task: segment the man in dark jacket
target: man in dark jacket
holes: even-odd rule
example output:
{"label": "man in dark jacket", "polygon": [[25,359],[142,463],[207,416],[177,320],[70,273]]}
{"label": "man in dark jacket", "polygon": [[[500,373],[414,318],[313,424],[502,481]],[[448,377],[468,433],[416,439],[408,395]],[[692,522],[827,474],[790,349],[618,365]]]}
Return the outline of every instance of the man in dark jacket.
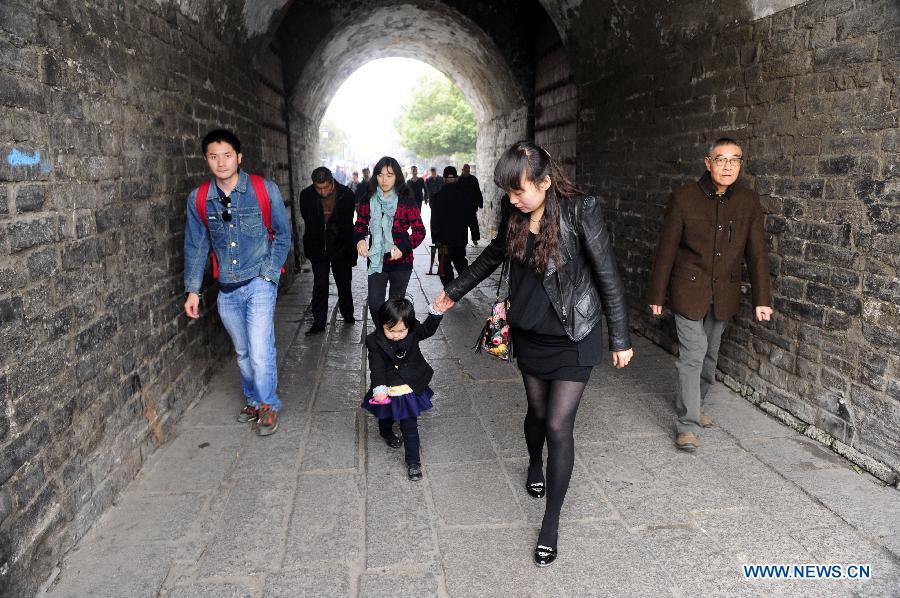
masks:
{"label": "man in dark jacket", "polygon": [[358,184],[355,191],[355,202],[358,203],[364,199],[365,199],[370,178],[370,168],[363,168],[362,170],[363,178]]}
{"label": "man in dark jacket", "polygon": [[472,215],[473,216],[469,226],[471,230],[471,237],[474,245],[478,245],[480,238],[480,230],[477,215],[477,210],[483,208],[483,196],[478,178],[470,173],[470,164],[464,164],[459,178],[457,183],[470,195],[474,208]]}
{"label": "man in dark jacket", "polygon": [[714,383],[720,340],[728,320],[739,312],[741,288],[741,259],[745,257],[749,272],[755,316],[758,321],[769,321],[773,310],[768,251],[764,227],[764,216],[758,195],[751,190],[735,185],[742,163],[742,150],[735,140],[722,138],[713,143],[705,160],[707,172],[698,181],[676,190],[669,199],[648,288],[647,299],[652,313],[658,316],[662,314],[667,288],[669,292],[669,307],[674,313],[679,349],[677,364],[678,381],[676,392],[676,447],[690,452],[698,447],[700,428],[713,426],[712,420],[701,411],[710,386]]}
{"label": "man in dark jacket", "polygon": [[354,194],[349,188],[336,182],[330,170],[325,167],[318,167],[312,173],[312,184],[300,193],[300,211],[305,224],[303,240],[304,252],[311,263],[314,277],[312,302],[313,324],[306,334],[311,335],[325,330],[328,304],[329,268],[333,274],[338,291],[339,308],[345,322],[354,324],[355,320],[351,288],[352,272],[357,256],[353,235],[353,219],[355,208]]}
{"label": "man in dark jacket", "polygon": [[468,239],[468,228],[474,217],[475,206],[472,194],[458,181],[456,169],[452,166],[444,168],[443,187],[431,200],[431,233],[433,244],[440,246],[445,253],[444,272],[441,276],[442,283],[446,286],[455,278],[454,267],[458,276],[469,266],[466,256],[466,247]]}
{"label": "man in dark jacket", "polygon": [[443,178],[437,174],[437,169],[433,165],[430,169],[429,177],[425,180],[426,192],[425,197],[426,201],[430,202],[442,188],[445,182]]}
{"label": "man in dark jacket", "polygon": [[407,185],[413,192],[416,202],[420,209],[425,199],[426,193],[424,180],[418,176],[418,167],[414,165],[411,168],[411,177],[407,181]]}

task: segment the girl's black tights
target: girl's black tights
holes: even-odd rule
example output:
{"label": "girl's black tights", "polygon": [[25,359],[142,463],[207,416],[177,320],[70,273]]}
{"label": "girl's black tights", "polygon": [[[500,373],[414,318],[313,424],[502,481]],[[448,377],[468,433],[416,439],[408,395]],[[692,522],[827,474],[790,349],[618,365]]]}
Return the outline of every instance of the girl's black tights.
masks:
{"label": "girl's black tights", "polygon": [[523,373],[528,408],[524,423],[524,429],[529,458],[528,482],[540,482],[543,477],[542,450],[546,438],[548,449],[548,457],[546,481],[546,506],[538,543],[547,546],[556,547],[560,513],[569,484],[574,462],[574,424],[577,411],[586,383],[560,380],[545,380]]}
{"label": "girl's black tights", "polygon": [[[417,424],[417,418],[413,417],[404,419],[399,422],[402,435],[404,441],[405,455],[405,460],[408,465],[420,463],[420,443]],[[390,437],[393,433],[393,419],[390,418],[378,419],[379,427],[379,432],[382,437]]]}

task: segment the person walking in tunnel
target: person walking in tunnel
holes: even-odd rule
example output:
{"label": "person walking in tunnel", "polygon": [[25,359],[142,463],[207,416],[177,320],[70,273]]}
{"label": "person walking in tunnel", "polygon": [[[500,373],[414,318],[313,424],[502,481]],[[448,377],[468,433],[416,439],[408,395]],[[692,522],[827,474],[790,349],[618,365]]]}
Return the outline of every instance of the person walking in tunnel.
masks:
{"label": "person walking in tunnel", "polygon": [[[362,402],[362,407],[378,418],[380,434],[389,447],[398,448],[404,443],[408,478],[413,482],[421,479],[420,445],[417,418],[421,413],[432,408],[431,400],[433,393],[429,385],[434,372],[422,354],[419,343],[435,334],[443,314],[432,305],[424,322],[417,322],[412,302],[405,298],[388,299],[380,308],[378,320],[382,323],[364,339],[367,348],[371,385]],[[393,421],[398,421],[402,434],[402,441],[393,431]]]}
{"label": "person walking in tunnel", "polygon": [[407,180],[407,184],[413,193],[415,200],[420,210],[425,198],[425,181],[418,176],[418,167],[414,164],[411,168],[411,177]]}
{"label": "person walking in tunnel", "polygon": [[[633,356],[624,291],[599,202],[593,197],[586,196],[570,182],[546,150],[530,141],[519,141],[502,155],[494,171],[494,183],[508,194],[502,198],[498,234],[468,269],[448,285],[435,301],[436,310],[446,311],[507,260],[509,268],[509,307],[507,315],[529,406],[524,420],[524,433],[529,455],[526,490],[534,498],[548,498],[534,554],[536,566],[549,566],[558,556],[557,542],[560,513],[570,480],[574,461],[574,422],[579,404],[592,369],[602,359],[602,328],[600,321],[605,313],[614,368],[626,367]],[[548,451],[547,471],[544,477],[542,455],[545,439]]]}
{"label": "person walking in tunnel", "polygon": [[306,331],[307,336],[324,331],[326,327],[329,289],[329,269],[333,275],[338,292],[339,308],[344,321],[351,324],[355,322],[352,292],[352,269],[356,262],[357,255],[353,236],[355,197],[349,188],[335,181],[330,170],[324,166],[314,169],[311,175],[312,184],[302,191],[299,199],[301,215],[305,223],[303,239],[304,252],[312,265],[313,277],[312,311],[314,324]]}
{"label": "person walking in tunnel", "polygon": [[291,246],[291,229],[279,188],[274,182],[255,175],[249,175],[240,168],[242,157],[240,140],[231,132],[221,128],[210,132],[203,138],[201,147],[212,177],[190,193],[187,202],[184,248],[184,283],[187,295],[183,309],[189,318],[199,319],[199,298],[207,257],[212,249],[214,273],[219,280],[218,309],[219,315],[235,347],[245,402],[237,418],[239,422],[255,422],[259,436],[272,435],[277,429],[277,414],[281,407],[277,392],[277,370],[274,325],[274,312],[281,271]]}
{"label": "person walking in tunnel", "polygon": [[366,167],[362,169],[363,179],[359,183],[356,188],[355,195],[356,203],[358,204],[366,197],[370,180],[370,169]]}
{"label": "person walking in tunnel", "polygon": [[426,191],[426,200],[430,202],[444,185],[444,179],[438,175],[436,167],[432,166],[430,170],[429,178],[425,179]]}
{"label": "person walking in tunnel", "polygon": [[412,193],[404,181],[400,167],[396,159],[386,156],[380,159],[373,169],[374,175],[369,182],[366,196],[358,205],[354,234],[358,255],[368,258],[368,306],[370,315],[377,326],[379,309],[384,302],[389,288],[389,298],[404,297],[412,273],[413,263],[413,250],[422,243],[426,234],[419,210]]}
{"label": "person walking in tunnel", "polygon": [[454,279],[454,267],[458,276],[468,267],[466,252],[469,226],[474,216],[475,206],[472,194],[459,183],[455,167],[447,166],[443,172],[444,185],[431,201],[431,216],[430,227],[433,244],[445,247],[446,255],[441,280],[445,287]]}
{"label": "person walking in tunnel", "polygon": [[353,192],[355,197],[360,183],[359,178],[359,172],[354,170],[351,174],[351,179],[347,186]]}
{"label": "person walking in tunnel", "polygon": [[693,451],[698,448],[701,428],[713,426],[713,421],[703,411],[704,402],[710,388],[714,383],[720,341],[727,323],[740,309],[741,279],[741,259],[745,259],[749,270],[755,316],[758,321],[770,321],[773,312],[768,250],[764,226],[764,216],[758,195],[750,190],[736,185],[743,159],[741,148],[734,139],[720,138],[712,144],[705,159],[706,172],[698,180],[675,191],[668,202],[647,290],[647,299],[652,315],[661,316],[668,288],[669,306],[674,315],[679,351],[677,361],[675,444],[680,450]]}
{"label": "person walking in tunnel", "polygon": [[480,184],[476,176],[472,175],[469,164],[463,164],[461,175],[458,180],[458,184],[465,189],[468,195],[470,195],[473,206],[472,217],[469,226],[471,230],[471,237],[474,245],[478,245],[480,238],[480,231],[477,213],[478,210],[483,208],[483,195],[480,188]]}

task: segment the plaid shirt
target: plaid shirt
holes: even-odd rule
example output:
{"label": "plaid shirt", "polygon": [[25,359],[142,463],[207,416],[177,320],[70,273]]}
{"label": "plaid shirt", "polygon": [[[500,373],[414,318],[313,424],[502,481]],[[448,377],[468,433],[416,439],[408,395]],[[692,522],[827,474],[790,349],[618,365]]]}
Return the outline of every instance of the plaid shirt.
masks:
{"label": "plaid shirt", "polygon": [[[392,234],[394,243],[403,254],[398,260],[389,259],[390,252],[385,254],[383,265],[383,272],[412,269],[413,261],[413,250],[423,242],[425,235],[425,230],[421,217],[420,210],[414,199],[400,199],[393,219]],[[369,238],[370,210],[369,199],[362,199],[357,207],[357,217],[354,227],[354,242]]]}

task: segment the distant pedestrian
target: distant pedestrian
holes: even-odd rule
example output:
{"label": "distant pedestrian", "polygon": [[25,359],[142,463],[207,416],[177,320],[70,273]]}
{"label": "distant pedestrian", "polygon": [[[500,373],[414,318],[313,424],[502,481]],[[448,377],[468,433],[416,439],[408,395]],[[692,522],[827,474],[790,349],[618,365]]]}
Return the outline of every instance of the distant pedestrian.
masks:
{"label": "distant pedestrian", "polygon": [[359,176],[359,171],[352,171],[350,183],[346,186],[351,189],[355,196],[360,183]]}
{"label": "distant pedestrian", "polygon": [[650,277],[647,297],[651,313],[661,316],[668,289],[670,308],[674,313],[679,349],[677,363],[675,443],[680,450],[692,451],[698,448],[701,428],[713,426],[713,422],[702,410],[710,386],[714,384],[720,341],[728,321],[739,312],[741,299],[741,261],[746,260],[751,283],[754,314],[758,321],[770,321],[773,305],[764,215],[758,194],[736,184],[743,160],[742,148],[731,138],[720,138],[713,143],[705,159],[706,171],[699,180],[675,191],[669,199]]}
{"label": "distant pedestrian", "polygon": [[[378,418],[379,433],[389,447],[398,448],[404,443],[408,477],[413,482],[421,479],[420,443],[417,422],[417,417],[423,412],[432,408],[433,391],[428,387],[434,372],[419,349],[419,343],[435,334],[443,314],[431,305],[428,316],[422,324],[416,319],[413,303],[404,297],[387,300],[379,309],[378,326],[366,338],[370,376],[370,387],[363,400],[362,407]],[[393,421],[398,421],[402,434],[402,441],[393,431]]]}
{"label": "distant pedestrian", "polygon": [[430,169],[430,176],[425,180],[426,190],[426,200],[430,201],[440,190],[444,186],[444,181],[442,177],[438,175],[436,167],[432,166]]}
{"label": "distant pedestrian", "polygon": [[354,229],[354,237],[359,255],[368,258],[368,302],[369,312],[376,324],[380,307],[384,303],[389,285],[389,298],[404,297],[411,276],[413,265],[413,250],[424,241],[425,231],[418,207],[409,188],[401,176],[401,169],[395,158],[385,156],[374,166],[374,175],[369,182],[365,198],[357,205],[357,218]]}
{"label": "distant pedestrian", "polygon": [[304,253],[311,263],[313,272],[313,288],[311,309],[313,316],[313,325],[306,331],[307,336],[322,332],[326,329],[329,289],[329,271],[333,274],[338,293],[339,309],[344,321],[351,324],[355,322],[352,292],[352,269],[358,259],[353,235],[355,199],[349,188],[335,181],[329,169],[323,166],[315,169],[311,174],[312,184],[302,191],[299,198],[301,214],[305,224],[303,239]]}
{"label": "distant pedestrian", "polygon": [[469,227],[475,213],[474,199],[468,189],[463,188],[454,166],[447,166],[443,172],[444,185],[432,200],[430,227],[433,244],[441,246],[445,252],[444,269],[440,279],[446,287],[454,278],[454,268],[457,275],[463,272],[468,266],[466,255]]}
{"label": "distant pedestrian", "polygon": [[458,180],[458,184],[470,195],[474,208],[469,226],[471,230],[471,237],[474,245],[478,245],[480,238],[480,229],[477,215],[477,211],[483,208],[483,195],[477,177],[471,174],[470,168],[470,164],[463,164],[461,175]]}
{"label": "distant pedestrian", "polygon": [[[187,296],[183,309],[189,318],[199,319],[199,297],[206,263],[211,250],[219,284],[217,303],[219,316],[235,347],[245,403],[237,418],[240,423],[255,422],[259,436],[272,435],[277,429],[277,414],[281,407],[277,392],[277,369],[274,324],[274,313],[281,270],[291,246],[291,229],[280,190],[274,182],[245,172],[240,167],[242,157],[240,141],[235,134],[222,128],[209,132],[202,140],[202,150],[212,177],[188,195],[184,245],[184,284]],[[269,212],[269,223],[264,215],[264,209]]]}
{"label": "distant pedestrian", "polygon": [[411,177],[408,179],[407,184],[411,190],[420,209],[425,199],[425,181],[418,176],[418,167],[414,165],[411,168]]}
{"label": "distant pedestrian", "polygon": [[363,168],[362,171],[363,178],[357,187],[355,200],[357,204],[364,199],[367,193],[370,180],[370,172],[369,168]]}

